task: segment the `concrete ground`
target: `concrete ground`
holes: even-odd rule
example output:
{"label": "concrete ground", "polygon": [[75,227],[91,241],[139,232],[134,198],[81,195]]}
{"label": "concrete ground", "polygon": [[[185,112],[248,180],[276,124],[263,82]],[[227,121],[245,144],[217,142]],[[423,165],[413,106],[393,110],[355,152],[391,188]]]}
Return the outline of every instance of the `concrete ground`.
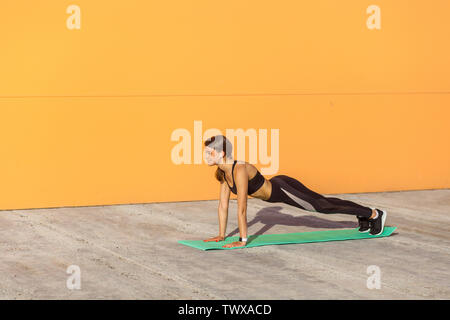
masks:
{"label": "concrete ground", "polygon": [[[388,211],[387,225],[399,227],[393,235],[385,238],[257,247],[244,249],[203,251],[181,245],[176,241],[184,239],[204,239],[217,235],[217,200],[211,201],[164,203],[0,211],[0,299],[450,299],[450,189],[434,190],[331,195],[369,206],[376,206]],[[266,234],[350,228],[357,227],[355,216],[341,214],[329,215],[305,211],[285,204],[269,203],[249,197],[248,206],[249,234]],[[80,267],[81,288],[70,290],[67,286],[67,268],[72,265]],[[228,235],[237,235],[236,201],[231,199],[228,227]],[[368,289],[368,278],[374,276],[367,270],[373,264],[380,270],[381,289]]]}

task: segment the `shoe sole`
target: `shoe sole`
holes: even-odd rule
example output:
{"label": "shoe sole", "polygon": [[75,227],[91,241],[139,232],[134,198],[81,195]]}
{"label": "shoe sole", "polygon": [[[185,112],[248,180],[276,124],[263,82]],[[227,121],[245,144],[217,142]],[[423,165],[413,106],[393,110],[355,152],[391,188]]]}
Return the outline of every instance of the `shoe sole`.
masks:
{"label": "shoe sole", "polygon": [[375,236],[377,235],[380,235],[384,230],[385,220],[386,222],[387,212],[385,210],[381,210],[383,213],[382,220],[382,224],[381,231],[379,233],[375,234],[370,234]]}

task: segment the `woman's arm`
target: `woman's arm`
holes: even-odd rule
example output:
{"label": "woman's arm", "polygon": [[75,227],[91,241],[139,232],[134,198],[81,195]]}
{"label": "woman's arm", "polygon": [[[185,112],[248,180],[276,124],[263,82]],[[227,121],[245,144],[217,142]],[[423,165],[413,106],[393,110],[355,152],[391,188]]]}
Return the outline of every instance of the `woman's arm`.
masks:
{"label": "woman's arm", "polygon": [[204,240],[205,242],[212,241],[216,241],[216,242],[224,240],[227,226],[228,212],[229,201],[231,192],[226,182],[222,182],[220,186],[220,195],[218,208],[219,230],[219,236],[210,239]]}
{"label": "woman's arm", "polygon": [[228,211],[230,194],[231,192],[226,182],[221,183],[220,192],[220,196],[218,209],[219,227],[219,236],[225,239],[226,227],[227,227]]}
{"label": "woman's arm", "polygon": [[[247,209],[248,187],[248,175],[245,166],[235,166],[235,175],[236,173],[235,182],[237,190],[238,216],[238,224],[241,238],[247,238],[247,215],[246,217]],[[222,246],[228,248],[230,247],[245,246],[246,242],[237,241],[224,246]]]}

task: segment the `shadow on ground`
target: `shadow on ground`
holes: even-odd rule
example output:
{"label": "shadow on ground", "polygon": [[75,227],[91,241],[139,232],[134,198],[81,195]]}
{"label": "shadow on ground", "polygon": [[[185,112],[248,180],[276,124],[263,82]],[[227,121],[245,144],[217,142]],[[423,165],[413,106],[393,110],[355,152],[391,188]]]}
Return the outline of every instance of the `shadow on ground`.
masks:
{"label": "shadow on ground", "polygon": [[[265,225],[261,229],[255,232],[252,232],[252,235],[260,235],[264,234],[274,226],[276,225],[295,226],[303,226],[312,228],[329,229],[352,228],[356,228],[358,225],[356,221],[335,221],[324,219],[315,215],[301,216],[294,216],[280,212],[283,208],[279,206],[274,207],[270,207],[264,208],[257,212],[256,216],[247,224],[248,228],[249,228],[258,222]],[[237,228],[231,231],[227,237],[230,237],[239,233],[239,229]]]}

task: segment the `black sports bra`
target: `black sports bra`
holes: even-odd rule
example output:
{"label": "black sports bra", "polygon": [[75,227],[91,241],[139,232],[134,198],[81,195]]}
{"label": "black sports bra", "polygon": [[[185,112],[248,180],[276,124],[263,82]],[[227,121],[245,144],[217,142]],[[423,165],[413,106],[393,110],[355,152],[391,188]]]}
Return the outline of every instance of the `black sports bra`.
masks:
{"label": "black sports bra", "polygon": [[[248,190],[247,194],[249,195],[254,193],[255,192],[264,184],[265,180],[265,179],[257,169],[257,174],[251,179],[248,182]],[[234,177],[233,173],[235,165],[237,161],[238,160],[234,160],[231,173],[233,181],[233,187],[230,187],[225,177],[224,178],[227,184],[231,191],[235,194],[237,194],[237,189],[235,184]]]}

